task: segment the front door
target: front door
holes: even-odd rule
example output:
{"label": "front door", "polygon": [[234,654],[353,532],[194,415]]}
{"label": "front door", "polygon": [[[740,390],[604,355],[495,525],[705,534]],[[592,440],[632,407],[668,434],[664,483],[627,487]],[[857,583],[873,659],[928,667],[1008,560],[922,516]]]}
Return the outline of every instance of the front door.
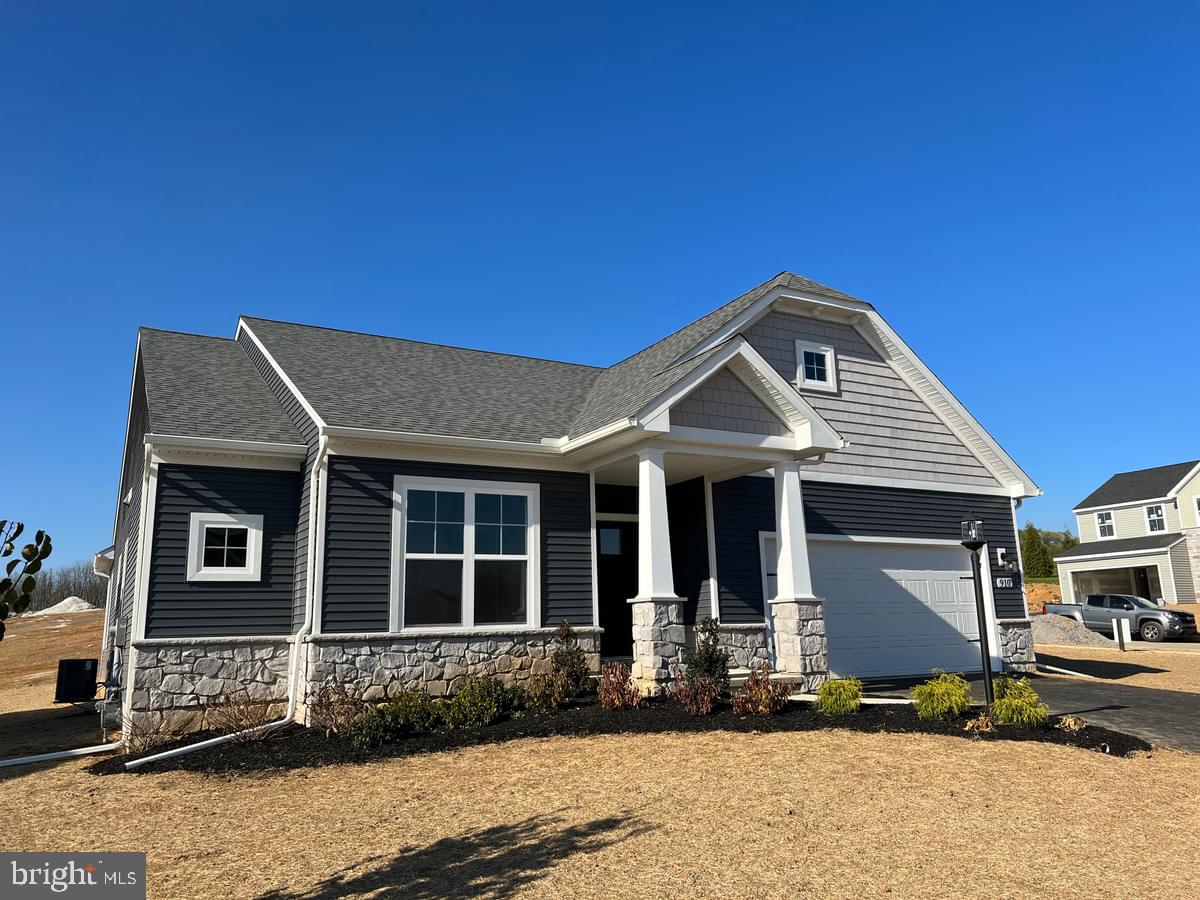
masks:
{"label": "front door", "polygon": [[636,596],[638,588],[637,557],[637,522],[611,522],[602,520],[597,522],[597,571],[600,626],[604,629],[601,642],[601,656],[606,657],[631,657],[633,652],[632,625],[632,607],[628,601]]}

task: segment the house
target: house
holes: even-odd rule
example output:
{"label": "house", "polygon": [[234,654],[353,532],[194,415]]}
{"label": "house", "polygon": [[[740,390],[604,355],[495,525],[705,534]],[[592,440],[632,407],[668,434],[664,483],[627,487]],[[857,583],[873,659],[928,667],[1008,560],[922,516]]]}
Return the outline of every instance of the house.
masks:
{"label": "house", "polygon": [[[769,665],[813,690],[830,674],[877,677],[979,668],[979,629],[989,634],[994,667],[1029,668],[1034,657],[1017,562],[1015,507],[1041,491],[867,302],[785,272],[613,366],[602,368],[244,317],[232,339],[141,329],[137,342],[112,546],[97,556],[97,568],[111,576],[103,662],[127,720],[192,722],[196,708],[243,690],[253,698],[297,703],[330,678],[354,684],[373,699],[410,685],[445,694],[472,673],[518,680],[546,670],[554,626],[569,621],[590,658],[627,658],[642,689],[659,692],[678,668],[697,620],[714,617],[737,666]],[[960,520],[970,512],[986,522],[985,622],[977,622],[968,555],[959,544]]]}
{"label": "house", "polygon": [[1200,460],[1116,474],[1074,507],[1081,544],[1055,558],[1064,602],[1081,602],[1086,595],[1100,593],[1123,593],[1171,603],[1195,603],[1200,596]]}

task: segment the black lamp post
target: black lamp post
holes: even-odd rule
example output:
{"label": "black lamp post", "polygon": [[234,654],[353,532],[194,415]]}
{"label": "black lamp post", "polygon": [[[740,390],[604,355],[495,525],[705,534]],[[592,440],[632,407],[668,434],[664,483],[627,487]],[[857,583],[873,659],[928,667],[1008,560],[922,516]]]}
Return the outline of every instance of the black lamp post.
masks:
{"label": "black lamp post", "polygon": [[990,651],[987,630],[987,619],[985,611],[980,559],[980,550],[986,542],[984,535],[983,521],[975,518],[973,513],[968,513],[967,518],[961,521],[961,544],[971,552],[973,577],[986,703],[990,707],[994,701]]}

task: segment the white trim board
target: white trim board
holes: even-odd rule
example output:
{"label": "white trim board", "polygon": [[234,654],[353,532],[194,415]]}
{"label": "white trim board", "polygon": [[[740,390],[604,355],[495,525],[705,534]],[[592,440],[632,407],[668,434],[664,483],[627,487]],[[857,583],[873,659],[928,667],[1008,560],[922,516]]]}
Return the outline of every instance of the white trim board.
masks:
{"label": "white trim board", "polygon": [[317,427],[319,432],[325,431],[327,425],[300,391],[263,343],[246,323],[245,319],[240,317],[235,332],[234,341],[244,331],[262,354],[267,363],[277,374],[285,386],[293,395],[307,414]]}
{"label": "white trim board", "polygon": [[1181,535],[1178,540],[1162,547],[1146,549],[1121,551],[1054,558],[1053,562],[1057,565],[1070,565],[1076,562],[1083,562],[1091,560],[1111,558],[1118,558],[1147,555],[1169,554],[1170,550],[1186,539]]}

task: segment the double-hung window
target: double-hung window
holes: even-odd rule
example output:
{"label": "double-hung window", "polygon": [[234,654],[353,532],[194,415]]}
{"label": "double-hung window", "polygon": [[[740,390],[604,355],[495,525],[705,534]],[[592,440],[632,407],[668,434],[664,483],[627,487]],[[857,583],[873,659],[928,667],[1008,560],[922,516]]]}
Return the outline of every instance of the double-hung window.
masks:
{"label": "double-hung window", "polygon": [[1102,539],[1107,538],[1111,538],[1115,536],[1115,528],[1112,511],[1096,512],[1096,521],[1098,537]]}
{"label": "double-hung window", "polygon": [[832,346],[824,345],[797,340],[796,345],[797,369],[796,383],[799,388],[835,392],[837,388],[836,353]]}
{"label": "double-hung window", "polygon": [[397,630],[420,628],[497,628],[536,625],[538,589],[538,490],[537,485],[397,478],[393,533],[394,558],[392,627]]}
{"label": "double-hung window", "polygon": [[1146,506],[1146,510],[1148,533],[1152,534],[1166,531],[1166,525],[1163,506],[1160,504]]}

